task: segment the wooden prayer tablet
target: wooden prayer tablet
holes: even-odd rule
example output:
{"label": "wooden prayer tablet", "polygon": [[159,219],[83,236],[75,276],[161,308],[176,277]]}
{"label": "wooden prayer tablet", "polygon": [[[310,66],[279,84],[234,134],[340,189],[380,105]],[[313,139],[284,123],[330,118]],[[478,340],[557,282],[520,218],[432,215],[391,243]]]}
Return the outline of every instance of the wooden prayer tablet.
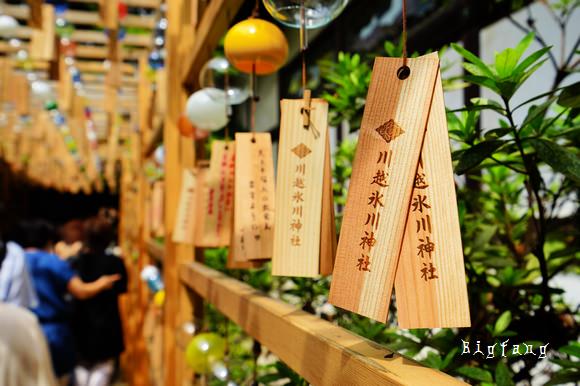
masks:
{"label": "wooden prayer tablet", "polygon": [[151,211],[151,235],[154,237],[162,237],[164,234],[164,225],[163,221],[164,215],[164,181],[155,181],[152,186]]}
{"label": "wooden prayer tablet", "polygon": [[196,172],[197,171],[185,168],[182,174],[181,188],[173,232],[172,238],[172,242],[192,245],[194,244],[196,213],[196,193],[197,189]]}
{"label": "wooden prayer tablet", "polygon": [[233,256],[235,262],[255,260],[271,259],[273,250],[274,214],[274,179],[271,138],[269,133],[235,133],[235,148],[236,160],[235,165],[234,204],[234,223]]}
{"label": "wooden prayer tablet", "polygon": [[419,166],[414,181],[410,210],[403,245],[395,278],[395,294],[399,327],[404,328],[470,327],[470,319],[461,238],[445,109],[440,75],[438,76]]}
{"label": "wooden prayer tablet", "polygon": [[311,99],[309,126],[304,128],[304,116],[305,100],[281,100],[281,118],[276,197],[277,207],[275,215],[274,251],[272,262],[272,275],[289,276],[314,277],[320,275],[321,226],[324,179],[326,170],[325,165],[327,151],[328,123],[327,125],[328,103],[321,99]]}
{"label": "wooden prayer tablet", "polygon": [[204,179],[204,188],[202,194],[204,204],[200,206],[199,217],[200,221],[199,226],[199,230],[196,245],[206,247],[217,247],[229,245],[231,240],[234,186],[235,146],[233,142],[229,142],[218,140],[212,141],[212,147],[210,164]]}
{"label": "wooden prayer tablet", "polygon": [[204,239],[205,233],[204,231],[207,211],[207,205],[209,204],[208,195],[209,190],[207,185],[208,171],[208,166],[206,162],[205,165],[198,164],[195,174],[196,174],[196,187],[195,204],[196,208],[194,212],[195,214],[193,221],[195,223],[194,228],[194,245],[198,247],[210,247],[209,243]]}
{"label": "wooden prayer tablet", "polygon": [[320,243],[320,275],[328,275],[332,274],[337,245],[337,236],[335,220],[333,192],[332,170],[330,156],[330,140],[328,134],[327,136],[325,149],[324,174],[322,196],[322,210]]}
{"label": "wooden prayer tablet", "polygon": [[403,81],[397,77],[397,71],[402,65],[402,58],[377,58],[375,62],[360,133],[338,246],[329,300],[332,304],[382,322],[386,322],[398,260],[401,250],[416,170],[424,137],[439,66],[439,56],[435,53],[408,60],[411,75]]}

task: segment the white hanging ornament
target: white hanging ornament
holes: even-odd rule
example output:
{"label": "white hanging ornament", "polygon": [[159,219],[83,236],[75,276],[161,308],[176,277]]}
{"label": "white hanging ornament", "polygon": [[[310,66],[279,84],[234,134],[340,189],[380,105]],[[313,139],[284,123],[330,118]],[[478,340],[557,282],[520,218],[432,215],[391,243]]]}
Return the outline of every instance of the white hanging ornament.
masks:
{"label": "white hanging ornament", "polygon": [[18,22],[14,17],[7,15],[0,15],[0,32],[4,34],[8,32],[12,32],[19,26]]}
{"label": "white hanging ornament", "polygon": [[164,165],[165,157],[165,153],[164,146],[162,145],[158,147],[157,147],[155,151],[154,152],[154,157],[155,161],[159,166],[163,166]]}
{"label": "white hanging ornament", "polygon": [[227,124],[228,120],[226,112],[225,95],[225,91],[213,88],[204,88],[192,94],[187,101],[186,106],[186,114],[191,123],[200,129],[210,131],[216,131],[222,128]]}
{"label": "white hanging ornament", "polygon": [[49,97],[51,94],[51,89],[50,85],[46,82],[38,80],[36,80],[31,83],[31,89],[34,95],[43,98]]}

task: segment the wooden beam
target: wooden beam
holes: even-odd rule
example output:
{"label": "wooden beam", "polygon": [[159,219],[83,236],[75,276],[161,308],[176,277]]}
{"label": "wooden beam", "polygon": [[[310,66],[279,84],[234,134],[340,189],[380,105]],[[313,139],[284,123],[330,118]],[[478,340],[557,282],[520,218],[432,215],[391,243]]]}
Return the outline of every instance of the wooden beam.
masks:
{"label": "wooden beam", "polygon": [[192,49],[185,59],[181,75],[182,83],[198,88],[198,73],[205,62],[210,59],[213,51],[227,30],[231,22],[239,9],[244,2],[243,0],[212,0],[205,10],[197,28],[195,41]]}
{"label": "wooden beam", "polygon": [[[105,79],[103,75],[92,73],[88,73],[82,75],[83,82],[92,86],[97,85],[104,87],[103,84]],[[138,83],[138,79],[133,76],[123,75],[121,81],[122,87],[133,89],[137,87]]]}
{"label": "wooden beam", "polygon": [[[101,26],[102,22],[98,12],[83,11],[75,10],[68,10],[63,13],[62,17],[67,21],[74,24],[81,25]],[[133,27],[151,29],[155,28],[156,21],[155,16],[145,15],[127,15],[124,19],[120,21],[120,25],[127,27]],[[7,5],[5,4],[0,6],[0,13],[2,13],[20,20],[28,20],[30,17],[30,8],[26,5]]]}
{"label": "wooden beam", "polygon": [[[77,43],[99,44],[103,45],[107,44],[107,37],[103,31],[91,30],[75,30],[71,35],[70,40]],[[137,34],[127,33],[121,44],[127,46],[134,46],[148,48],[152,47],[153,43],[150,34]],[[15,38],[27,40],[32,38],[33,28],[21,26],[16,28],[10,32],[3,35],[0,38]]]}
{"label": "wooden beam", "polygon": [[[94,61],[76,61],[75,66],[82,72],[88,72],[99,73],[108,72],[109,70],[104,62]],[[135,68],[129,64],[123,63],[120,67],[122,73],[127,74],[134,75],[136,72]]]}
{"label": "wooden beam", "polygon": [[[128,6],[132,7],[149,8],[157,8],[161,5],[161,0],[125,0],[124,3]],[[67,2],[74,3],[95,4],[99,4],[99,0],[70,0]]]}
{"label": "wooden beam", "polygon": [[194,262],[180,267],[180,278],[184,285],[197,293],[250,335],[264,345],[295,371],[310,383],[318,386],[351,385],[371,386],[376,385],[434,385],[466,385],[463,382],[435,369],[429,368],[362,337],[291,305],[269,297],[248,285],[201,264]]}
{"label": "wooden beam", "polygon": [[[77,45],[75,55],[75,57],[81,58],[100,59],[106,59],[107,57],[108,51],[106,47],[97,46],[93,46]],[[144,49],[130,49],[126,47],[122,47],[122,59],[129,61],[136,61],[142,55],[146,52]]]}

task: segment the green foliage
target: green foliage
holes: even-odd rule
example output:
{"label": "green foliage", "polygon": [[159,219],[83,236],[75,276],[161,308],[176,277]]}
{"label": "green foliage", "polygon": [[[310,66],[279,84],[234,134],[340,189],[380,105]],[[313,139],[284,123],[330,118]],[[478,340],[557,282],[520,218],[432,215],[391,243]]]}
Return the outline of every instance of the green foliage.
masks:
{"label": "green foliage", "polygon": [[[456,172],[476,182],[475,187],[464,184],[459,185],[458,204],[462,230],[473,320],[479,328],[468,330],[427,331],[421,334],[388,328],[382,331],[371,320],[340,312],[337,320],[343,326],[395,350],[420,359],[425,365],[443,370],[477,384],[513,385],[516,381],[529,380],[538,358],[526,358],[524,367],[515,373],[510,366],[520,358],[509,355],[507,360],[496,355],[493,359],[457,355],[460,339],[493,343],[499,341],[549,343],[553,355],[564,356],[557,348],[578,337],[577,310],[572,310],[562,301],[561,290],[548,286],[549,279],[564,271],[579,272],[575,267],[580,259],[578,232],[567,225],[578,221],[578,202],[575,196],[579,186],[580,97],[577,84],[559,88],[565,76],[558,79],[547,93],[531,96],[525,102],[515,105],[511,102],[521,87],[546,61],[552,48],[548,47],[526,54],[535,35],[528,33],[517,46],[497,53],[493,64],[486,64],[474,54],[457,45],[451,45],[465,60],[465,82],[490,89],[495,97],[474,99],[464,108],[448,113],[449,133],[452,140]],[[344,205],[354,150],[354,142],[342,142],[337,152],[335,193],[337,203]],[[552,360],[561,367],[552,369],[551,383],[576,380],[577,361],[566,358]],[[479,129],[481,113],[497,117],[497,125]],[[356,129],[360,122],[360,116],[351,117],[354,112],[350,110],[349,115],[338,115]],[[384,47],[387,55],[400,56],[401,46],[389,43]],[[572,213],[562,218],[558,210],[565,202],[572,206]],[[526,111],[523,118],[516,119],[515,112]]]}
{"label": "green foliage", "polygon": [[323,79],[327,82],[322,97],[327,100],[330,106],[330,111],[329,116],[331,124],[338,125],[342,120],[346,119],[354,125],[358,127],[360,124],[360,119],[365,103],[365,96],[370,82],[371,68],[366,62],[361,62],[361,56],[358,54],[353,54],[339,53],[337,62],[329,60],[324,60],[319,62],[319,66],[323,74]]}
{"label": "green foliage", "polygon": [[[458,205],[473,327],[468,329],[399,330],[395,325],[396,309],[392,307],[387,325],[341,310],[334,310],[327,302],[329,279],[272,278],[269,265],[257,270],[226,270],[227,250],[206,250],[206,263],[273,296],[296,305],[402,354],[413,358],[425,365],[459,377],[471,384],[509,386],[531,381],[541,360],[537,355],[517,356],[510,349],[512,344],[533,344],[535,351],[541,345],[548,344],[547,357],[553,366],[542,371],[550,376],[549,385],[580,381],[578,331],[578,311],[564,302],[561,289],[550,287],[550,279],[563,272],[579,275],[580,247],[578,196],[580,184],[580,111],[579,83],[560,88],[567,75],[574,71],[574,60],[562,64],[552,88],[542,95],[531,95],[522,103],[513,103],[525,81],[547,82],[534,73],[552,54],[549,46],[528,54],[534,35],[528,33],[517,46],[497,53],[493,63],[485,63],[474,54],[457,45],[451,45],[463,58],[467,75],[461,79],[444,79],[444,84],[478,85],[491,91],[491,97],[471,100],[466,106],[447,115],[457,178]],[[359,128],[371,73],[371,59],[355,54],[340,53],[336,62],[321,62],[324,96],[330,105],[331,123],[336,125],[346,122],[354,130]],[[269,358],[266,364],[255,365],[251,341],[236,325],[229,328],[229,339],[240,344],[229,355],[232,379],[239,383],[283,384],[306,385],[305,381],[262,348],[262,358]],[[339,144],[334,157],[334,191],[338,230],[342,217],[341,210],[345,204],[357,142],[349,139]],[[462,353],[462,340],[496,346],[493,358]],[[553,8],[565,17],[578,5],[578,1],[561,0]],[[223,329],[224,318],[210,315],[216,311],[211,309],[206,317],[214,328]],[[400,56],[401,44],[386,43],[384,49],[387,55]],[[498,119],[487,127],[482,127],[481,114]],[[510,345],[504,358],[500,353],[499,343],[508,340]]]}

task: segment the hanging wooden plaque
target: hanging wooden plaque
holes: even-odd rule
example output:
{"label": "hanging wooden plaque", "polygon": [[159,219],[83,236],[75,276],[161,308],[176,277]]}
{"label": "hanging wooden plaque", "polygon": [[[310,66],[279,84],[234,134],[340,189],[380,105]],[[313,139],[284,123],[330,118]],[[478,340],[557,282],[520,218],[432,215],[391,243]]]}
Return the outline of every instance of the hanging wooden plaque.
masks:
{"label": "hanging wooden plaque", "polygon": [[328,128],[327,122],[328,106],[327,102],[321,99],[311,99],[310,104],[311,111],[309,126],[304,127],[303,111],[305,103],[303,99],[281,101],[281,118],[276,195],[277,208],[275,218],[274,252],[272,262],[272,274],[279,276],[317,277],[320,273],[321,226],[323,183],[325,171],[326,147]]}
{"label": "hanging wooden plaque", "polygon": [[401,253],[395,279],[395,295],[397,302],[398,325],[402,328],[470,327],[470,319],[459,222],[454,184],[452,164],[441,79],[439,74],[437,81],[419,166],[415,177],[410,210]]}
{"label": "hanging wooden plaque", "polygon": [[234,213],[234,221],[233,260],[237,262],[242,261],[271,259],[273,250],[274,206],[274,179],[271,138],[269,133],[236,133],[235,140],[235,152],[236,156],[234,194],[235,198]]}
{"label": "hanging wooden plaque", "polygon": [[164,186],[164,181],[157,181],[153,183],[152,189],[151,218],[150,218],[152,237],[161,237],[164,235],[163,220]]}
{"label": "hanging wooden plaque", "polygon": [[196,192],[195,203],[196,207],[194,220],[195,224],[194,244],[198,247],[210,247],[209,245],[205,245],[204,241],[205,232],[204,232],[206,213],[208,212],[209,196],[209,190],[207,185],[208,169],[208,164],[207,160],[203,160],[198,162],[196,170]]}
{"label": "hanging wooden plaque", "polygon": [[189,169],[184,169],[182,175],[181,189],[179,199],[176,218],[172,236],[172,241],[176,243],[188,244],[193,245],[194,243],[195,230],[196,212],[196,192],[197,188],[196,171]]}
{"label": "hanging wooden plaque", "polygon": [[229,142],[218,140],[214,140],[212,144],[211,158],[208,171],[204,181],[203,202],[201,209],[205,215],[200,217],[200,227],[195,245],[206,247],[219,247],[229,245],[231,237],[233,208],[235,153],[235,147],[233,142]]}
{"label": "hanging wooden plaque", "polygon": [[403,60],[394,58],[376,58],[367,98],[344,216],[338,246],[329,300],[332,304],[382,322],[386,322],[398,259],[401,251],[415,174],[424,137],[439,66],[439,60],[436,53],[409,60],[410,76],[402,81],[397,75]]}
{"label": "hanging wooden plaque", "polygon": [[74,95],[74,90],[73,85],[72,76],[64,60],[59,60],[59,73],[58,96],[58,106],[60,111],[69,111],[72,107]]}
{"label": "hanging wooden plaque", "polygon": [[15,106],[16,112],[20,115],[28,115],[30,111],[29,98],[30,93],[29,88],[29,83],[25,75],[21,74],[13,74],[9,79],[8,85],[9,91]]}
{"label": "hanging wooden plaque", "polygon": [[324,165],[324,175],[322,195],[322,204],[321,231],[320,238],[321,242],[320,251],[320,275],[328,275],[332,274],[337,245],[337,238],[334,209],[333,186],[330,147],[330,139],[327,135],[326,145],[326,149]]}

